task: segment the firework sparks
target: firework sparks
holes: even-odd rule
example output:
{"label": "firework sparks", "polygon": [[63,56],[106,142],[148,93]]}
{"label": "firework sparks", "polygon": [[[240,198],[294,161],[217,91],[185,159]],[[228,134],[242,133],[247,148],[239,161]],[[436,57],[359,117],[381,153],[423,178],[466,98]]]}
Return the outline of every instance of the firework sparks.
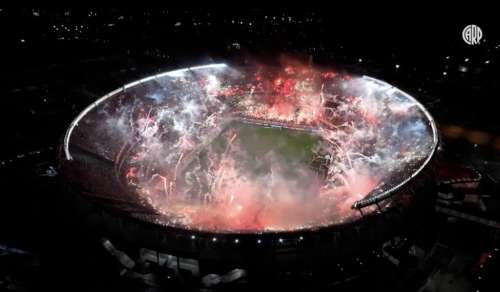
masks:
{"label": "firework sparks", "polygon": [[[185,228],[225,232],[253,232],[295,230],[335,224],[355,219],[359,215],[350,207],[357,201],[394,186],[401,182],[400,176],[407,176],[417,171],[432,152],[435,144],[431,122],[421,106],[405,93],[370,78],[356,77],[330,70],[322,70],[306,66],[293,65],[282,68],[264,67],[233,68],[226,66],[210,66],[170,72],[154,80],[161,86],[147,89],[142,98],[131,98],[125,93],[114,100],[114,106],[104,105],[96,114],[104,117],[106,123],[94,130],[124,142],[116,152],[116,170],[126,183],[149,206],[163,214],[162,223]],[[99,151],[104,153],[108,145],[98,144]]]}

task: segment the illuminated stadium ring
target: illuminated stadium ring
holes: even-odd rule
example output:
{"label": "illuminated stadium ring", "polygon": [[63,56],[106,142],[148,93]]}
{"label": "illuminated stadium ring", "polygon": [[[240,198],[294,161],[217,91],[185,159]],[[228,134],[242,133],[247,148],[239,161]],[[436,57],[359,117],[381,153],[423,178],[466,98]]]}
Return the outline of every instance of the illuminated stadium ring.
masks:
{"label": "illuminated stadium ring", "polygon": [[[237,68],[220,63],[161,73],[126,85],[102,97],[81,112],[67,130],[63,147],[68,180],[89,196],[110,201],[111,208],[129,210],[132,217],[143,218],[156,224],[200,232],[236,233],[288,232],[333,226],[356,221],[361,215],[354,210],[367,207],[364,215],[382,208],[391,207],[390,197],[423,171],[434,155],[438,142],[436,126],[429,112],[411,96],[384,82],[370,77],[357,77],[333,71],[303,66],[287,66],[280,68],[261,66]],[[109,171],[97,174],[103,168],[95,165],[112,165]]]}

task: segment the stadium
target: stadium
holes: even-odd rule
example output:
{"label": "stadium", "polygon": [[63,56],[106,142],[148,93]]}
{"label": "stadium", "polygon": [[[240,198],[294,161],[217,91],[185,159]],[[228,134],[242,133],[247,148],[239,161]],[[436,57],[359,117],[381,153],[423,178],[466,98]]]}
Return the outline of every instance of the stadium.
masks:
{"label": "stadium", "polygon": [[[60,152],[60,162],[66,192],[85,215],[88,224],[104,237],[136,247],[136,251],[156,264],[170,267],[174,274],[185,272],[191,277],[203,275],[220,275],[202,279],[206,286],[246,275],[253,277],[275,277],[269,275],[310,275],[333,283],[354,277],[382,255],[380,248],[409,224],[417,224],[414,218],[428,199],[425,191],[432,186],[426,174],[431,171],[438,143],[436,125],[427,110],[410,95],[378,79],[307,65],[234,67],[226,64],[211,64],[161,73],[126,85],[97,100],[80,113],[68,128]],[[113,249],[113,245],[106,239],[102,243]],[[332,278],[332,269],[338,270]]]}

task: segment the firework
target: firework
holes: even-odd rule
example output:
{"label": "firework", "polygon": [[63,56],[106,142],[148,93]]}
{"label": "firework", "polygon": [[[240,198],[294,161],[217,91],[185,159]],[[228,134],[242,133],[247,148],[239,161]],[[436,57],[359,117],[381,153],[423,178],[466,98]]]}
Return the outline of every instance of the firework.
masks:
{"label": "firework", "polygon": [[72,154],[75,149],[82,149],[113,164],[114,175],[121,187],[110,192],[123,192],[123,200],[134,195],[144,207],[157,213],[156,223],[187,229],[215,232],[279,232],[321,227],[353,221],[361,215],[355,208],[389,195],[417,174],[428,162],[437,144],[435,125],[426,110],[411,96],[379,80],[308,66],[269,67],[265,66],[231,67],[223,63],[172,71],[135,82],[107,95],[89,107],[73,122],[66,135],[64,148],[67,161],[77,160]]}

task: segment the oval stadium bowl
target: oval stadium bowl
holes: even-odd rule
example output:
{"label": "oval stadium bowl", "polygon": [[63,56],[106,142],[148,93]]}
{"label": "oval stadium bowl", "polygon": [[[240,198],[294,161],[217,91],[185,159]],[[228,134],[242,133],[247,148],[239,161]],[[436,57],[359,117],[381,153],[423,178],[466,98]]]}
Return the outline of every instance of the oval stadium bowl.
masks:
{"label": "oval stadium bowl", "polygon": [[238,236],[236,243],[244,243],[241,236],[275,236],[276,240],[298,232],[320,230],[355,224],[364,218],[380,213],[394,205],[399,193],[429,165],[439,142],[435,122],[426,109],[410,95],[380,80],[365,76],[355,76],[330,69],[301,66],[278,67],[268,66],[233,67],[225,64],[212,64],[162,73],[123,86],[102,97],[83,110],[70,125],[66,133],[61,153],[63,174],[71,189],[109,211],[182,234],[188,238],[204,234],[210,239],[215,235]]}

